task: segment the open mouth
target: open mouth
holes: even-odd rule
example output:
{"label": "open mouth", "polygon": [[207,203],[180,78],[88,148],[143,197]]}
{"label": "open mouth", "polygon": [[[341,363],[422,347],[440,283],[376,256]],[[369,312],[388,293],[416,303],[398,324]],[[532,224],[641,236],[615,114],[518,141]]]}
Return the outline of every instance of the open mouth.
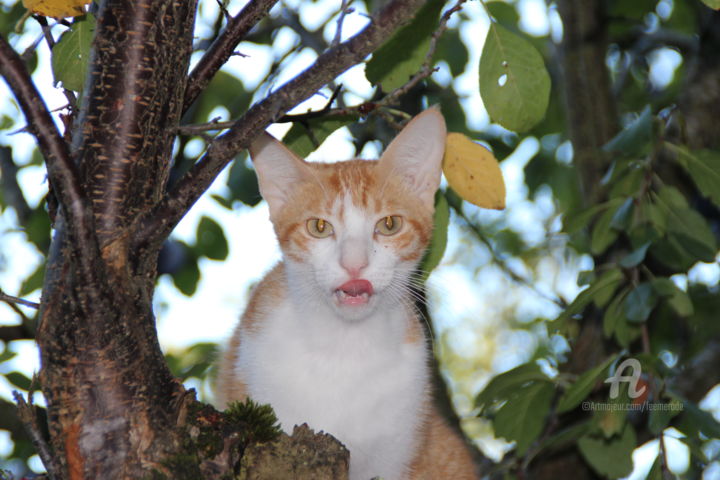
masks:
{"label": "open mouth", "polygon": [[354,306],[367,304],[370,298],[373,294],[373,288],[370,281],[362,279],[355,279],[344,283],[335,290],[335,295],[340,305]]}

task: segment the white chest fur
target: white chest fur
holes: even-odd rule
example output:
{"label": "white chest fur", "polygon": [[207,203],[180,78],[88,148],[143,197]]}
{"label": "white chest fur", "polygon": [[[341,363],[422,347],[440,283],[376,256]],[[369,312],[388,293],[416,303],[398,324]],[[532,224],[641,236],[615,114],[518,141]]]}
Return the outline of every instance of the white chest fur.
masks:
{"label": "white chest fur", "polygon": [[410,343],[406,341],[406,325],[415,320],[404,307],[397,304],[392,309],[379,311],[362,321],[350,322],[340,320],[327,309],[312,313],[298,312],[287,299],[276,307],[262,323],[262,328],[242,336],[237,368],[247,386],[249,396],[255,400],[272,405],[285,431],[290,433],[294,425],[306,423],[315,430],[328,432],[344,443],[351,453],[351,480],[367,480],[378,475],[388,480],[403,478],[416,450],[428,392],[427,353],[423,339]]}

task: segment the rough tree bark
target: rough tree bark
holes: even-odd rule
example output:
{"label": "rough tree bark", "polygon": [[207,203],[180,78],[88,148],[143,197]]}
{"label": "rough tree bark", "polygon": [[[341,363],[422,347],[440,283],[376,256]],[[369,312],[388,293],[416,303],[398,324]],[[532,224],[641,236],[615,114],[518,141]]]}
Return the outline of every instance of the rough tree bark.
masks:
{"label": "rough tree bark", "polygon": [[[47,402],[51,444],[42,455],[50,477],[75,479],[148,478],[155,475],[187,479],[198,473],[215,476],[234,472],[247,438],[215,411],[195,405],[194,398],[171,374],[159,348],[151,303],[156,277],[156,262],[159,249],[169,233],[224,167],[268,124],[314,93],[345,70],[364,59],[423,4],[423,0],[391,0],[359,34],[321,54],[312,66],[252,108],[227,132],[211,143],[205,156],[169,191],[167,186],[173,142],[181,114],[199,94],[250,28],[270,9],[275,0],[256,0],[229,22],[225,32],[208,50],[191,77],[187,77],[196,3],[192,0],[100,1],[90,71],[81,109],[73,124],[71,146],[60,135],[18,55],[0,36],[0,70],[19,102],[46,161],[50,184],[59,204],[43,290],[37,339],[41,352],[41,386]],[[338,478],[347,465],[347,451],[328,456],[335,468],[323,478]],[[212,430],[225,439],[198,453],[197,439]],[[259,473],[246,465],[246,478],[270,478]],[[315,472],[305,471],[306,478],[319,478]],[[296,458],[296,464],[307,464],[307,458]],[[304,431],[296,441],[308,441]]]}

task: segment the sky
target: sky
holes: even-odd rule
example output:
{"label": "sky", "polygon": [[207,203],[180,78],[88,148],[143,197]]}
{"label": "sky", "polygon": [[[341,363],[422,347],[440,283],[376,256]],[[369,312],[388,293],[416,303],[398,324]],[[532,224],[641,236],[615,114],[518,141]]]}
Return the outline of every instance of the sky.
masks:
{"label": "sky", "polygon": [[[204,215],[210,215],[224,228],[230,248],[228,258],[222,262],[205,259],[200,260],[201,280],[195,295],[187,298],[178,292],[167,275],[160,278],[154,303],[161,346],[166,351],[204,341],[223,342],[234,327],[247,301],[249,289],[279,259],[280,255],[264,202],[255,208],[240,206],[229,211],[211,199],[209,193],[224,191],[226,170],[172,233],[175,238],[193,242],[198,221]],[[494,268],[472,270],[458,266],[467,254],[467,244],[459,227],[451,224],[448,248],[443,263],[429,278],[429,296],[438,335],[449,335],[456,351],[469,353],[481,348],[494,348],[497,353],[488,368],[472,387],[477,389],[494,373],[506,370],[524,361],[537,338],[525,331],[514,331],[498,323],[503,305],[492,304],[488,299],[506,297],[511,302],[523,297],[519,316],[552,318],[558,312],[553,304],[509,281]],[[537,140],[528,138],[501,166],[508,193],[507,208],[503,213],[467,207],[470,215],[485,221],[501,218],[530,244],[542,242],[546,233],[545,224],[557,217],[549,191],[543,191],[531,202],[524,184],[523,167],[539,147]],[[461,28],[461,35],[471,52],[467,72],[453,79],[445,68],[435,75],[440,83],[453,85],[463,96],[470,128],[487,128],[489,121],[478,92],[477,67],[488,20],[480,2],[467,2],[462,10],[469,19]],[[16,223],[13,210],[7,209],[0,217],[0,288],[11,294],[18,291],[20,283],[40,262],[39,254],[25,243],[23,232],[6,229]],[[233,57],[225,69],[242,79],[248,90],[254,89],[270,67],[273,55],[291,48],[294,40],[289,29],[278,36],[275,53],[265,46],[243,44],[240,49],[249,58]],[[546,260],[543,269],[547,274],[537,280],[537,289],[547,293],[557,292],[571,300],[579,291],[575,281],[577,271],[593,267],[588,257],[566,258],[559,254]],[[522,0],[522,29],[531,34],[545,35],[551,28],[557,37],[561,29],[555,12],[547,9],[544,0]],[[332,161],[351,157],[354,152],[347,129],[341,129],[330,136],[320,148],[309,157],[310,161]],[[43,199],[47,188],[43,167],[30,167],[22,170],[20,181],[34,207]],[[350,93],[346,97],[347,103],[370,96],[371,88],[360,65],[346,72],[339,81]],[[309,28],[321,24],[340,3],[336,0],[305,2],[299,14]],[[34,77],[51,110],[65,105],[65,98],[52,85],[52,76],[47,68],[40,68]],[[650,73],[659,84],[670,79],[680,60],[674,52],[658,52]],[[33,143],[27,134],[8,135],[0,131],[0,144],[12,144],[18,164],[28,162]],[[39,368],[37,350],[31,341],[14,344],[19,355],[13,367],[29,373]],[[316,55],[306,48],[294,57],[277,80],[277,85],[284,83],[310,64]],[[351,36],[367,22],[364,12],[358,11],[345,17],[343,39]],[[715,283],[720,272],[716,265],[699,266],[693,275]],[[214,20],[217,6],[214,1],[202,0],[200,16]],[[327,100],[318,94],[295,110],[321,109]],[[16,323],[16,316],[6,305],[0,305],[0,324]],[[656,455],[657,445],[650,444],[635,452],[641,459]],[[4,83],[0,83],[0,114],[8,111],[4,99],[11,97]],[[371,143],[360,155],[371,158],[379,155],[377,145]],[[272,125],[268,131],[280,138],[290,125]],[[502,441],[486,447],[499,456],[506,447]],[[7,398],[12,387],[0,378],[0,395]],[[466,399],[459,398],[458,404],[462,413],[468,414],[472,410]],[[49,65],[46,48],[39,48],[39,65]],[[332,22],[324,33],[329,40],[336,33]],[[520,273],[527,273],[523,264],[512,264]],[[13,45],[22,51],[30,39]],[[27,296],[29,300],[39,301],[38,291]],[[639,468],[630,478],[641,478],[643,468]],[[288,6],[299,5],[302,0],[287,0]],[[489,259],[475,257],[474,262],[479,265]],[[227,112],[220,110],[216,113],[228,121]],[[16,128],[21,128],[25,119],[17,119]],[[3,436],[0,432],[0,455],[3,451]],[[253,68],[244,68],[246,61],[253,61]],[[240,6],[230,3],[230,12]],[[687,454],[673,456],[687,459]]]}

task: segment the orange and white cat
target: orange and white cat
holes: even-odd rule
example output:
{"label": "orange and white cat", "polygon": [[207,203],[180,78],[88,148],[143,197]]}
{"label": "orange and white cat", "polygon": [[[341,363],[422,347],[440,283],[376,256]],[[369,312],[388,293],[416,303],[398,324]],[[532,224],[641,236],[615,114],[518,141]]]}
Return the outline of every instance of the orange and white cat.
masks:
{"label": "orange and white cat", "polygon": [[340,440],[350,451],[350,479],[475,479],[472,457],[462,439],[447,426],[432,405],[429,378],[429,353],[423,329],[414,310],[410,289],[415,269],[431,239],[434,193],[439,186],[446,134],[445,121],[437,109],[430,109],[413,119],[388,147],[379,161],[353,160],[331,164],[306,163],[267,133],[251,144],[250,152],[284,258],[257,286],[221,364],[217,382],[218,401],[223,404],[248,397],[272,405],[285,431],[291,432],[294,425],[305,423],[317,431],[323,430]]}

